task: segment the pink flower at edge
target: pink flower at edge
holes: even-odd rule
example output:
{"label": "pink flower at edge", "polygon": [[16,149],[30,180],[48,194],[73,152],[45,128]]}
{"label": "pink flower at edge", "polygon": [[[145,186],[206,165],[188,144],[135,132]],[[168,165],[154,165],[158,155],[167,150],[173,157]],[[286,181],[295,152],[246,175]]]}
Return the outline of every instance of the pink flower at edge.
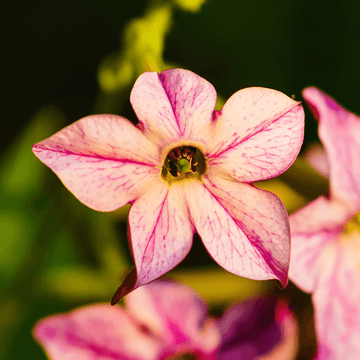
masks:
{"label": "pink flower at edge", "polygon": [[306,150],[304,154],[304,158],[312,168],[313,168],[320,174],[324,177],[328,179],[329,175],[328,163],[324,147],[320,144],[311,144]]}
{"label": "pink flower at edge", "polygon": [[290,360],[295,358],[298,345],[297,322],[284,300],[270,297],[255,297],[231,306],[221,318],[216,320],[208,316],[208,311],[203,299],[190,288],[181,284],[168,281],[159,280],[136,290],[125,297],[125,307],[96,304],[82,307],[67,313],[49,316],[38,321],[33,331],[34,338],[44,349],[51,360],[88,360],[97,359],[108,360],[112,359],[125,360],[173,360],[178,359],[217,360],[251,360],[255,359],[272,360]]}
{"label": "pink flower at edge", "polygon": [[330,198],[320,197],[290,216],[291,240],[291,256],[289,278],[304,291],[312,293],[315,315],[315,324],[318,340],[318,359],[340,359],[355,360],[360,358],[360,216],[360,118],[344,109],[331,98],[316,88],[306,88],[302,94],[319,121],[319,135],[326,151],[330,184]]}
{"label": "pink flower at edge", "polygon": [[217,359],[222,360],[290,360],[295,359],[298,352],[299,344],[298,324],[285,299],[268,296],[256,296],[247,299],[237,304],[232,305],[219,320],[219,327],[221,334],[221,342],[217,355]]}
{"label": "pink flower at edge", "polygon": [[208,317],[208,310],[202,298],[189,287],[168,281],[157,281],[138,289],[125,297],[125,307],[102,304],[97,304],[81,307],[68,313],[53,315],[40,320],[36,325],[33,331],[34,337],[45,350],[51,360],[70,360],[74,359],[85,360],[99,359],[106,360],[114,359],[123,360],[155,360],[174,359],[182,355],[191,355],[200,360],[214,360],[220,341],[220,333],[215,320]]}
{"label": "pink flower at edge", "polygon": [[256,280],[279,279],[286,287],[289,262],[289,230],[286,210],[277,196],[253,186],[253,182],[274,177],[286,170],[295,159],[300,149],[303,137],[304,115],[302,105],[278,91],[264,88],[247,88],[239,91],[229,98],[221,111],[215,111],[216,95],[214,87],[204,79],[187,70],[171,69],[161,73],[149,72],[142,74],[133,85],[130,100],[139,121],[136,126],[126,119],[115,115],[94,115],[83,118],[33,147],[34,154],[55,172],[70,191],[84,204],[98,211],[112,211],[128,203],[132,204],[129,215],[129,239],[136,268],[126,278],[113,297],[113,304],[132,290],[159,277],[173,268],[184,259],[190,249],[194,232],[198,233],[209,253],[220,266],[235,274]]}

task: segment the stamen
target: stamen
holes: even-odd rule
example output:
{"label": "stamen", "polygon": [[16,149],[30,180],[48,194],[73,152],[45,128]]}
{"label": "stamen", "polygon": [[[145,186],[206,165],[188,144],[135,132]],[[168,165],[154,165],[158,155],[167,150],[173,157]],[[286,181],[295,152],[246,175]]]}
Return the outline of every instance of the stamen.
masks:
{"label": "stamen", "polygon": [[196,148],[192,147],[184,147],[183,150],[183,156],[189,160],[194,156],[196,152]]}
{"label": "stamen", "polygon": [[171,150],[168,155],[168,158],[173,161],[178,161],[182,157],[180,148],[176,148],[172,150]]}
{"label": "stamen", "polygon": [[204,157],[198,149],[194,147],[190,146],[181,146],[173,149],[169,152],[164,164],[163,168],[162,173],[163,178],[170,182],[176,180],[180,180],[191,177],[195,176],[199,177],[204,174],[205,169],[206,165]]}
{"label": "stamen", "polygon": [[194,173],[196,173],[196,168],[197,170],[196,166],[199,164],[197,162],[191,165],[191,171]]}

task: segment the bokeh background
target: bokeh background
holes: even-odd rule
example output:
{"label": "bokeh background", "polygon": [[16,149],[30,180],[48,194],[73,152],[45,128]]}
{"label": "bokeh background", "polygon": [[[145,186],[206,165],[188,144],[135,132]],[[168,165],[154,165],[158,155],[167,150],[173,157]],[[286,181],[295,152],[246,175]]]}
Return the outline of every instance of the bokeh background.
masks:
{"label": "bokeh background", "polygon": [[[35,158],[31,151],[32,145],[82,117],[96,113],[116,113],[137,122],[129,102],[129,95],[134,81],[143,71],[159,71],[171,67],[181,67],[195,72],[212,83],[219,93],[219,108],[227,98],[242,87],[259,86],[277,89],[300,101],[302,88],[312,85],[319,87],[355,113],[360,113],[360,35],[359,26],[360,2],[348,0],[337,1],[309,0],[290,1],[282,0],[243,1],[239,0],[131,0],[72,0],[30,1],[0,0],[0,30],[1,42],[0,71],[0,311],[0,359],[45,359],[44,353],[31,337],[31,329],[38,318],[96,301],[108,301],[132,265],[126,238],[128,206],[112,213],[98,213],[85,207],[68,192],[53,173]],[[300,347],[298,359],[310,359],[316,351],[310,296],[303,293],[290,283],[284,292],[275,281],[255,282],[231,275],[214,263],[196,235],[193,248],[187,259],[169,275],[192,286],[204,296],[213,315],[220,315],[226,306],[254,294],[271,293],[287,297],[300,322]],[[281,197],[290,213],[327,190],[327,181],[312,171],[300,156],[294,165],[280,178],[258,185],[275,192]],[[304,149],[317,140],[317,125],[307,108]]]}

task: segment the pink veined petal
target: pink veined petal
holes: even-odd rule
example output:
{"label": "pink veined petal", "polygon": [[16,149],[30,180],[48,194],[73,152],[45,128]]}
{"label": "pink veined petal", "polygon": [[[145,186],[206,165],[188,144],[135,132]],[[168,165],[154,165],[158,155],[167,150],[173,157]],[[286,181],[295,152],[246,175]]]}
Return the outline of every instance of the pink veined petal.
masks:
{"label": "pink veined petal", "polygon": [[[329,243],[322,255],[319,263],[321,270],[318,284],[313,296],[314,307],[315,311],[315,323],[319,344],[318,359],[322,360],[329,359],[341,359],[358,360],[360,352],[360,308],[359,304],[360,294],[359,245],[360,238],[358,234],[356,239],[346,238],[341,242],[338,241]],[[353,241],[357,242],[355,249],[347,243]]]}
{"label": "pink veined petal", "polygon": [[306,206],[290,216],[290,226],[292,235],[305,234],[311,234],[323,231],[332,231],[341,230],[345,222],[349,220],[354,215],[349,210],[344,203],[330,200],[322,196],[320,196]]}
{"label": "pink veined petal", "polygon": [[145,134],[161,147],[167,146],[174,142],[182,140],[199,140],[205,143],[209,130],[209,126],[212,122],[216,101],[216,92],[213,86],[209,82],[197,75],[187,70],[179,69],[170,69],[163,71],[160,75],[156,72],[148,72],[141,75],[135,83],[131,95],[130,99]]}
{"label": "pink veined petal", "polygon": [[206,144],[210,124],[212,123],[213,117],[213,113],[215,108],[217,95],[214,87],[206,80],[190,71],[179,69],[170,69],[164,71],[160,74],[160,78],[173,110],[179,127],[181,136],[183,140],[199,140]]}
{"label": "pink veined petal", "polygon": [[[300,150],[303,141],[304,129],[304,113],[301,104],[297,103],[290,99],[294,106],[283,113],[274,118],[270,118],[269,122],[262,121],[259,125],[259,119],[251,120],[256,114],[246,114],[246,118],[239,120],[245,122],[247,127],[254,121],[253,128],[239,130],[240,137],[234,133],[231,144],[227,144],[227,148],[221,152],[217,152],[209,161],[209,166],[216,166],[217,170],[222,172],[243,182],[252,182],[271,178],[280,174],[286,170],[295,160]],[[227,116],[231,119],[231,115],[224,111],[226,108],[226,103],[221,116]],[[234,118],[241,114],[233,114]]]}
{"label": "pink veined petal", "polygon": [[230,148],[234,147],[246,139],[259,132],[265,127],[280,118],[293,108],[297,107],[300,103],[293,100],[284,94],[278,91],[270,89],[258,87],[253,87],[240,90],[234,94],[228,99],[223,108],[217,115],[214,123],[213,136],[209,144],[208,157],[217,157]]}
{"label": "pink veined petal", "polygon": [[345,206],[341,203],[329,200],[324,197],[319,197],[297,212],[290,216],[291,244],[291,251],[289,277],[299,288],[306,292],[312,292],[314,289],[319,276],[319,270],[318,261],[326,245],[335,239],[343,229],[343,225],[349,217],[349,213]]}
{"label": "pink veined petal", "polygon": [[47,353],[52,360],[71,360],[75,359],[88,360],[98,359],[107,360],[157,360],[161,349],[161,344],[155,339],[148,336],[125,312],[121,307],[113,307],[103,304],[98,305],[93,305],[77,309],[67,314],[54,315],[41,320],[36,325],[33,333],[35,338],[45,349]]}
{"label": "pink veined petal", "polygon": [[160,147],[164,147],[175,141],[179,141],[181,138],[180,130],[172,107],[167,94],[160,79],[160,75],[156,72],[145,72],[139,76],[134,85],[130,97],[130,101],[139,120],[141,129],[142,127],[145,134],[155,143],[159,144]]}
{"label": "pink veined petal", "polygon": [[160,170],[156,166],[160,166],[160,156],[158,148],[147,139],[142,132],[126,119],[115,115],[93,115],[82,119],[67,127],[45,140],[32,146],[36,156],[56,173],[68,189],[82,202],[93,209],[101,211],[112,211],[134,200],[142,194],[144,190],[154,179],[158,178]]}
{"label": "pink veined petal", "polygon": [[358,206],[360,201],[360,164],[359,160],[360,148],[360,118],[343,108],[330,97],[316,88],[310,87],[303,90],[303,96],[313,111],[315,116],[319,121],[319,135],[327,154],[329,164],[331,195],[347,201],[349,205]]}
{"label": "pink veined petal", "polygon": [[207,318],[208,314],[208,310],[202,298],[190,288],[181,284],[168,281],[156,281],[152,283],[137,289],[125,298],[127,311],[142,323],[146,325],[155,336],[164,339],[164,346],[161,358],[183,350],[198,351],[204,354],[209,354],[216,350],[220,341],[220,335],[214,319]]}
{"label": "pink veined petal", "polygon": [[290,243],[286,209],[281,202],[275,195],[247,184],[243,184],[224,179],[218,176],[209,174],[209,178],[203,177],[203,185],[199,182],[190,186],[187,192],[187,197],[191,215],[196,228],[207,249],[216,262],[230,272],[255,280],[278,279],[286,286],[289,261]]}
{"label": "pink veined petal", "polygon": [[329,241],[333,241],[338,235],[338,231],[327,231],[323,230],[316,233],[296,234],[291,236],[291,250],[289,274],[289,279],[292,281],[302,290],[309,293],[313,292],[317,283],[319,275],[319,266],[318,262],[324,248]]}
{"label": "pink veined petal", "polygon": [[[152,334],[157,337],[169,340],[167,332],[167,324],[166,313],[165,315],[158,309],[156,301],[156,291],[161,292],[162,287],[161,283],[167,283],[167,280],[159,279],[153,282],[138,288],[126,295],[124,299],[127,313],[129,314],[147,327]],[[170,288],[174,291],[174,286],[172,286],[172,282],[168,282]],[[155,294],[150,290],[155,288]]]}
{"label": "pink veined petal", "polygon": [[194,228],[190,221],[188,210],[185,200],[184,187],[182,182],[173,183],[170,187],[163,180],[156,183],[152,184],[148,191],[137,200],[130,209],[129,218],[131,244],[136,270],[132,271],[126,278],[113,297],[112,305],[119,301],[121,297],[140,286],[148,283],[159,277],[169,271],[184,259],[191,247],[194,232]]}

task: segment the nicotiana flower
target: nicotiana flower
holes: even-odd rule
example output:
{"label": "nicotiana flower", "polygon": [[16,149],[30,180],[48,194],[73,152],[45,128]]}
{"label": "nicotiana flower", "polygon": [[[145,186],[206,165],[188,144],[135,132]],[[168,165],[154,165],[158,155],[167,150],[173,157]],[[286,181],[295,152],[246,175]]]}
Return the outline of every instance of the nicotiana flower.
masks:
{"label": "nicotiana flower", "polygon": [[58,175],[68,189],[84,204],[98,211],[111,211],[128,203],[132,204],[129,215],[129,238],[135,266],[113,297],[113,303],[132,290],[157,278],[176,266],[189,252],[195,230],[199,234],[206,248],[217,263],[232,273],[257,280],[278,279],[286,286],[289,260],[289,230],[286,210],[276,195],[252,186],[253,182],[274,177],[287,169],[296,158],[303,140],[304,113],[300,103],[275,90],[263,88],[247,88],[234,93],[220,111],[215,111],[216,95],[214,87],[204,79],[189,71],[172,68],[161,73],[147,72],[138,78],[132,90],[130,99],[139,122],[136,126],[126,119],[115,115],[96,115],[85,117],[32,147],[34,154]]}
{"label": "nicotiana flower", "polygon": [[[319,121],[319,135],[326,151],[330,184],[330,198],[321,196],[290,217],[292,247],[289,277],[303,290],[312,294],[315,314],[315,323],[318,339],[318,359],[360,359],[360,211],[360,118],[344,109],[331,98],[316,88],[306,88],[302,94]],[[311,159],[317,166],[316,159],[323,159],[318,156]]]}
{"label": "nicotiana flower", "polygon": [[185,359],[214,360],[220,341],[220,333],[215,320],[207,317],[207,308],[201,297],[190,288],[183,285],[166,281],[157,281],[136,290],[125,297],[125,307],[97,304],[83,307],[68,313],[50,316],[39,321],[35,327],[33,333],[37,341],[43,346],[51,360],[68,360],[72,359],[85,360],[99,359],[104,360],[148,360]]}
{"label": "nicotiana flower", "polygon": [[44,348],[51,360],[90,360],[94,359],[159,360],[191,359],[206,360],[231,360],[235,359],[292,360],[296,354],[298,336],[296,321],[285,302],[272,298],[256,298],[240,303],[229,309],[219,321],[209,317],[205,303],[193,290],[181,284],[159,280],[136,290],[125,297],[125,307],[98,304],[82,307],[69,313],[53,315],[38,321],[33,332],[34,337]]}

